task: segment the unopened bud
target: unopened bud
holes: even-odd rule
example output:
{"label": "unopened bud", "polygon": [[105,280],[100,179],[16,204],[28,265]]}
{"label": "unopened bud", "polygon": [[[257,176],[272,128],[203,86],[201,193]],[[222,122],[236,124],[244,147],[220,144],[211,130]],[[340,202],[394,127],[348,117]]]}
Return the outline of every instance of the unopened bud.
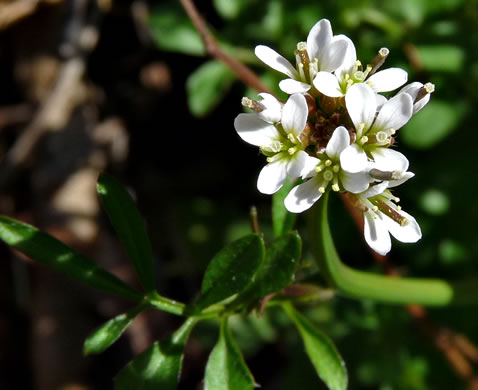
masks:
{"label": "unopened bud", "polygon": [[382,66],[389,54],[389,49],[387,48],[381,48],[378,53],[376,57],[371,61],[370,66],[371,64],[371,69],[369,73],[368,72],[368,76],[370,76],[373,74]]}
{"label": "unopened bud", "polygon": [[383,171],[374,168],[369,171],[369,175],[373,178],[375,179],[384,181],[397,180],[401,179],[403,175],[403,173],[399,171]]}
{"label": "unopened bud", "polygon": [[247,97],[243,97],[241,101],[241,104],[245,107],[251,109],[256,112],[261,112],[265,110],[266,108],[262,103],[258,102]]}

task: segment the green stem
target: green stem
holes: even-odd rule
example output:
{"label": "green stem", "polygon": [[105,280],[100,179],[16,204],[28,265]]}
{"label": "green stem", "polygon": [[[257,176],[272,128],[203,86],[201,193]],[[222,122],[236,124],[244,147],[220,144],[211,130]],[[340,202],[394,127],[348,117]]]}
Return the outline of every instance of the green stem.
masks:
{"label": "green stem", "polygon": [[330,284],[345,296],[362,299],[369,299],[381,302],[397,304],[417,304],[435,306],[447,305],[452,301],[454,294],[453,288],[446,281],[435,279],[401,278],[373,274],[353,269],[342,263],[336,250],[330,231],[327,214],[328,194],[325,194],[319,203],[313,209],[310,222],[312,251],[319,264],[320,271]]}
{"label": "green stem", "polygon": [[186,305],[180,302],[175,301],[160,295],[155,291],[146,296],[145,298],[150,305],[160,310],[174,314],[182,317],[185,313]]}

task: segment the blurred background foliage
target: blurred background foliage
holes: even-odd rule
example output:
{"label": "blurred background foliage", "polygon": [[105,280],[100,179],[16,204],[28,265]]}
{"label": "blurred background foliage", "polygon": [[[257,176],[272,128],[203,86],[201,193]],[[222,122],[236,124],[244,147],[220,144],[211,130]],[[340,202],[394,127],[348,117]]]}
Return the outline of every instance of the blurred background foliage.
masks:
{"label": "blurred background foliage", "polygon": [[[34,223],[86,252],[127,280],[132,274],[104,216],[95,204],[94,185],[99,170],[108,170],[130,186],[147,221],[157,260],[159,292],[187,302],[194,298],[207,262],[224,244],[249,232],[248,207],[257,205],[262,229],[271,238],[270,197],[259,194],[254,183],[264,160],[257,150],[242,142],[232,126],[243,95],[256,99],[256,92],[245,87],[225,65],[208,57],[200,38],[178,1],[50,1],[44,1],[21,20],[2,24],[2,10],[9,5],[0,1],[0,151],[2,161],[0,212]],[[335,34],[346,34],[354,41],[361,63],[367,64],[382,46],[391,51],[384,67],[399,66],[409,71],[409,81],[433,82],[436,87],[429,104],[399,132],[397,140],[416,177],[395,191],[405,209],[419,220],[424,238],[414,246],[395,242],[389,259],[403,274],[457,280],[478,274],[478,228],[476,126],[475,114],[478,94],[478,4],[476,0],[331,0],[327,1],[285,0],[218,0],[196,2],[224,51],[251,67],[278,96],[285,97],[276,87],[282,76],[261,63],[254,55],[255,44],[266,44],[291,60],[297,42],[305,40],[310,29],[320,18],[330,19]],[[123,340],[102,357],[81,357],[81,340],[103,320],[124,310],[125,304],[65,282],[2,248],[2,310],[0,323],[0,389],[111,389],[111,377],[135,354],[153,340],[167,335],[179,322],[165,313],[151,313],[139,318]],[[466,361],[435,339],[434,329],[421,329],[403,308],[349,300],[338,296],[330,302],[304,308],[306,314],[334,340],[348,367],[352,389],[409,390],[478,389],[478,351],[468,343]],[[302,349],[301,341],[282,312],[272,309],[262,317],[234,318],[232,329],[256,379],[263,389],[321,389],[321,384]],[[86,93],[58,126],[42,133],[28,157],[18,163],[11,155],[44,106],[52,90],[63,66],[76,57],[83,60],[82,86]],[[333,199],[331,218],[335,241],[344,261],[354,267],[380,272],[367,251],[360,233],[338,199]],[[219,331],[215,323],[200,323],[186,352],[182,389],[199,388],[206,359]],[[428,310],[430,321],[478,343],[478,314],[473,306]],[[67,44],[84,31],[75,27],[79,19],[84,27],[94,27],[97,39],[89,50],[69,51]],[[13,108],[26,110],[19,117],[10,115]],[[299,232],[305,237],[304,220],[298,219]],[[79,3],[88,5],[79,13]],[[303,260],[311,260],[306,249]]]}

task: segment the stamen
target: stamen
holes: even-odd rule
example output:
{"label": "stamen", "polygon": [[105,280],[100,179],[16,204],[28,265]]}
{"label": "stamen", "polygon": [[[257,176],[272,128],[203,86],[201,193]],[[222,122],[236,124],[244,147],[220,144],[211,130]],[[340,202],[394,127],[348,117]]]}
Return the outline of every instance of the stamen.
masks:
{"label": "stamen", "polygon": [[298,65],[299,74],[302,81],[307,82],[307,81],[304,70],[304,64],[300,63]]}
{"label": "stamen", "polygon": [[360,143],[358,144],[363,145],[369,141],[369,138],[366,136],[362,136],[364,137],[361,137],[359,141],[356,143]]}
{"label": "stamen", "polygon": [[[281,151],[283,147],[284,146],[282,142],[278,141],[273,141],[269,147],[269,148],[272,152],[277,153]],[[266,149],[265,147],[264,149]]]}
{"label": "stamen", "polygon": [[334,175],[333,180],[332,190],[336,192],[337,192],[341,189],[340,188],[338,184],[338,177]]}
{"label": "stamen", "polygon": [[341,165],[337,164],[332,167],[334,168],[332,168],[334,173],[338,173],[340,170],[340,166]]}
{"label": "stamen", "polygon": [[325,162],[325,166],[329,167],[330,166],[332,165],[332,161],[329,159],[328,158]]}
{"label": "stamen", "polygon": [[365,123],[361,123],[356,130],[357,130],[357,134],[356,138],[359,139],[362,137],[362,133],[365,127]]}
{"label": "stamen", "polygon": [[289,155],[293,155],[295,152],[296,154],[297,148],[298,147],[292,147],[288,149],[288,151]]}
{"label": "stamen", "polygon": [[428,94],[430,94],[434,92],[435,88],[434,84],[428,82],[419,90],[416,98],[414,103],[418,102],[420,100],[426,96]]}
{"label": "stamen", "polygon": [[322,164],[319,165],[315,167],[317,168],[313,169],[318,173],[319,173],[324,169],[324,165]]}
{"label": "stamen", "polygon": [[291,133],[289,133],[288,132],[287,137],[292,143],[297,144],[298,142],[297,138],[296,138],[295,134]]}
{"label": "stamen", "polygon": [[262,103],[258,102],[247,97],[243,97],[241,101],[241,104],[245,107],[253,110],[256,112],[261,112],[265,110],[266,108]]}
{"label": "stamen", "polygon": [[322,186],[318,188],[318,191],[322,194],[326,193],[325,192],[325,188],[326,187]]}
{"label": "stamen", "polygon": [[281,159],[282,155],[282,153],[279,153],[267,158],[266,161],[269,163],[275,162],[276,161],[280,159]]}
{"label": "stamen", "polygon": [[378,54],[371,62],[371,69],[367,76],[369,76],[373,75],[383,64],[389,54],[389,49],[387,48],[381,48],[378,53]]}

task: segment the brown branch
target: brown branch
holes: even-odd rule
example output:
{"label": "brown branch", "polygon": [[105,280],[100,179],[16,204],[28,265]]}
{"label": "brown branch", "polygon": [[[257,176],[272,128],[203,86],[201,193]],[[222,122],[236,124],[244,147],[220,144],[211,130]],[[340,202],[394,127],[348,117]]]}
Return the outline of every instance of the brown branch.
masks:
{"label": "brown branch", "polygon": [[256,74],[252,70],[223,51],[223,50],[209,31],[204,20],[197,10],[192,0],[179,0],[198,32],[204,42],[207,53],[230,68],[243,83],[259,92],[266,92],[271,93],[269,89],[265,86]]}

